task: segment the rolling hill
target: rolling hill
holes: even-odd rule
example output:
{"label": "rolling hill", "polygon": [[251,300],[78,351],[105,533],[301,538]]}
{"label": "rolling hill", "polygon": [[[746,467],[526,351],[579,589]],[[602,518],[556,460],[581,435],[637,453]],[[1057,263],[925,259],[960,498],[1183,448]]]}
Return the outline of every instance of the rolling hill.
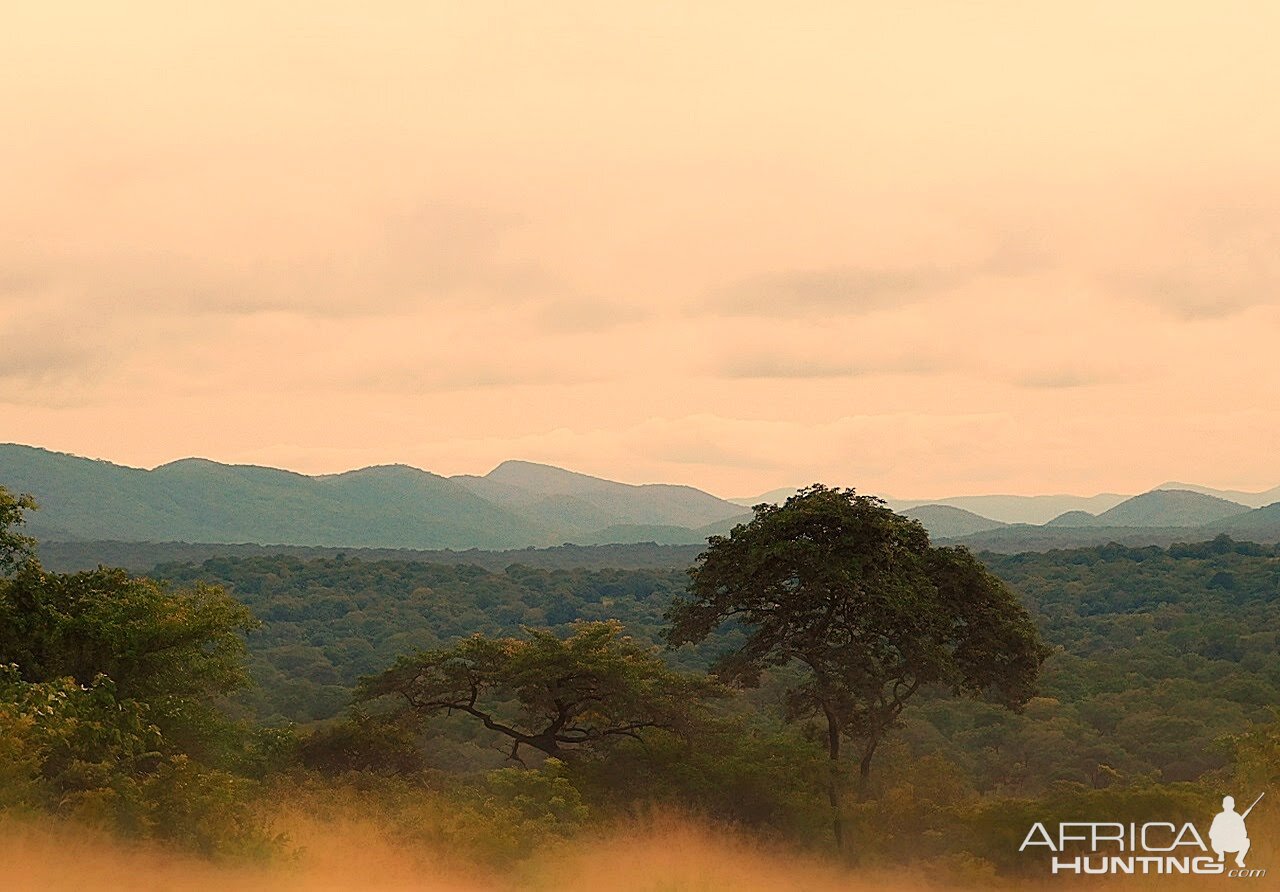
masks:
{"label": "rolling hill", "polygon": [[931,537],[944,538],[957,537],[1005,526],[1006,524],[963,509],[941,504],[928,504],[903,510],[902,514],[920,521],[929,532]]}
{"label": "rolling hill", "polygon": [[705,541],[705,529],[741,516],[743,508],[690,487],[659,485],[633,486],[524,462],[506,462],[484,477],[445,477],[403,465],[376,466],[339,474],[314,477],[272,468],[223,464],[203,459],[183,459],[148,471],[21,445],[0,445],[0,485],[35,495],[42,508],[30,517],[30,531],[39,538],[55,541],[167,541],[382,548],[448,549],[545,547],[573,541],[582,544],[647,541],[659,529],[662,541],[681,544]]}
{"label": "rolling hill", "polygon": [[1053,527],[1069,527],[1073,528],[1098,526],[1098,516],[1083,510],[1071,510],[1064,513],[1047,522],[1044,526]]}
{"label": "rolling hill", "polygon": [[1249,512],[1246,506],[1213,496],[1186,490],[1157,490],[1135,496],[1100,514],[1095,519],[1096,525],[1117,527],[1197,527]]}
{"label": "rolling hill", "polygon": [[0,445],[0,482],[12,490],[33,493],[42,507],[29,518],[30,531],[39,538],[57,540],[169,541],[423,548],[514,547],[555,544],[555,532],[482,499],[447,478],[403,466],[378,467],[318,478],[270,468],[227,465],[200,459],[185,459],[148,471],[28,447]]}
{"label": "rolling hill", "polygon": [[1261,508],[1280,502],[1280,486],[1257,492],[1234,490],[1223,490],[1192,484],[1170,481],[1155,488],[1159,490],[1186,490],[1213,496],[1240,504],[1252,508]]}
{"label": "rolling hill", "polygon": [[[492,504],[500,504],[534,524],[555,529],[579,542],[642,541],[646,539],[606,539],[610,535],[644,535],[640,527],[679,528],[665,531],[662,538],[690,542],[689,535],[703,527],[745,514],[742,507],[691,487],[665,484],[634,485],[615,482],[546,465],[521,461],[505,461],[484,477],[466,475],[450,478]],[[619,528],[637,527],[628,533]]]}
{"label": "rolling hill", "polygon": [[1224,531],[1238,538],[1251,538],[1260,541],[1280,541],[1280,501],[1270,505],[1230,517],[1216,525]]}
{"label": "rolling hill", "polygon": [[[1280,502],[1262,508],[1233,513],[1213,521],[1193,526],[1176,524],[1177,513],[1146,516],[1167,521],[1162,525],[1108,525],[1097,517],[1090,523],[1073,522],[1039,525],[1012,525],[947,539],[950,544],[964,544],[975,550],[1007,553],[1088,547],[1113,542],[1129,546],[1168,546],[1172,544],[1208,541],[1224,535],[1239,541],[1266,543],[1280,543]],[[1144,500],[1135,506],[1145,512],[1154,504],[1152,500]],[[1209,505],[1212,511],[1225,511],[1221,506]]]}
{"label": "rolling hill", "polygon": [[[501,551],[562,545],[601,546],[653,542],[665,546],[697,546],[751,517],[744,506],[688,486],[621,483],[531,462],[507,460],[485,475],[445,477],[404,465],[375,466],[333,475],[309,476],[285,470],[188,458],[149,471],[22,445],[0,445],[0,485],[35,495],[43,508],[29,517],[30,531],[43,542],[97,543],[106,555],[129,543],[190,543],[343,548]],[[1103,544],[1156,545],[1212,539],[1220,534],[1262,542],[1280,541],[1280,502],[1255,508],[1194,489],[1163,489],[1134,496],[970,496],[927,502],[888,501],[893,508],[921,521],[935,539],[998,552],[1030,551]],[[756,503],[792,493],[781,489],[755,498]],[[1005,521],[1018,516],[1042,517],[1035,523]],[[82,547],[75,560],[89,559]],[[963,506],[987,506],[987,513]]]}
{"label": "rolling hill", "polygon": [[963,496],[924,500],[887,499],[888,504],[899,512],[927,504],[946,505],[967,510],[984,517],[1010,524],[1043,524],[1066,512],[1078,510],[1093,513],[1105,511],[1126,500],[1129,496],[1113,493],[1104,493],[1091,496],[1079,496],[1063,494],[1026,496],[1000,494]]}

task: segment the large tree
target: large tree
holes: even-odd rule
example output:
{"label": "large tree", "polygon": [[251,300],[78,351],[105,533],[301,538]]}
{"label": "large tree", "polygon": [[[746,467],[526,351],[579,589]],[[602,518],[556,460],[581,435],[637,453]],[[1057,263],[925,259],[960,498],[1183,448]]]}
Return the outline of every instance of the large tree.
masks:
{"label": "large tree", "polygon": [[228,770],[259,756],[259,744],[221,713],[221,699],[249,681],[244,665],[244,633],[256,624],[248,610],[219,588],[199,585],[182,591],[111,568],[73,574],[48,573],[36,560],[32,541],[18,532],[25,510],[35,507],[30,497],[15,497],[0,486],[0,620],[0,763],[0,806],[4,800],[115,824],[121,829],[180,839],[210,851],[258,841],[242,793],[245,781]]}
{"label": "large tree", "polygon": [[34,560],[36,543],[34,539],[21,533],[20,529],[25,523],[24,511],[36,509],[36,501],[28,494],[13,495],[6,487],[0,486],[0,576],[9,574]]}
{"label": "large tree", "polygon": [[559,759],[595,750],[621,738],[639,738],[646,729],[680,730],[698,718],[706,701],[723,690],[707,677],[677,672],[667,667],[653,650],[622,636],[619,622],[579,623],[570,637],[562,639],[547,630],[531,630],[526,638],[491,639],[477,634],[452,646],[405,656],[383,674],[363,681],[357,697],[361,702],[389,696],[411,713],[422,718],[448,713],[469,715],[508,742],[510,758],[519,762],[522,745]]}
{"label": "large tree", "polygon": [[34,541],[19,533],[24,511],[36,507],[30,496],[15,497],[0,485],[0,566],[11,571],[9,578],[0,579],[0,665],[13,665],[23,681],[41,683],[66,678],[89,687],[100,674],[108,677],[121,697],[143,701],[162,713],[190,704],[211,702],[249,683],[244,663],[245,633],[258,625],[249,610],[220,588],[198,583],[186,590],[176,590],[148,578],[132,576],[124,570],[101,567],[89,572],[63,574],[47,572],[35,557]]}
{"label": "large tree", "polygon": [[801,666],[803,680],[788,691],[789,718],[816,716],[825,721],[830,770],[828,789],[836,845],[844,845],[841,815],[841,740],[848,737],[858,746],[859,794],[865,796],[872,757],[910,699],[927,685],[959,694],[988,696],[1016,710],[1032,696],[1039,666],[1047,653],[1029,616],[1013,594],[964,549],[934,547],[920,523],[895,513],[878,499],[814,484],[779,505],[756,505],[752,521],[736,526],[727,537],[715,536],[690,572],[689,594],[672,605],[670,644],[700,643],[726,621],[737,621],[748,633],[745,644],[720,658],[714,670],[728,683],[756,684],[765,668]]}

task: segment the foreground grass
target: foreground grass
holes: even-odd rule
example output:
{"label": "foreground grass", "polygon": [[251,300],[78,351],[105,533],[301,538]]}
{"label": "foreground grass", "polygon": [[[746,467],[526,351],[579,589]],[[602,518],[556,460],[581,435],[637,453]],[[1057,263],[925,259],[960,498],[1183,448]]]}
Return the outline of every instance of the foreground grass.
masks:
{"label": "foreground grass", "polygon": [[[959,888],[1156,890],[1198,889],[1221,879],[1178,880],[1156,877],[1088,883],[1057,877],[1011,880],[982,875],[964,876],[953,865],[946,880],[937,871],[852,871],[811,856],[765,845],[728,830],[663,812],[541,847],[522,862],[501,868],[467,862],[445,848],[406,843],[392,825],[371,815],[319,813],[295,804],[279,810],[276,825],[289,834],[294,853],[265,864],[218,864],[149,844],[131,844],[75,825],[45,820],[0,819],[0,888],[17,892],[51,892],[97,890],[224,892],[321,892],[344,890],[439,892],[559,892],[563,890],[599,890],[605,892],[899,892]],[[1268,820],[1251,828],[1259,843],[1250,864],[1273,867],[1280,821]],[[1250,885],[1267,889],[1270,877]]]}

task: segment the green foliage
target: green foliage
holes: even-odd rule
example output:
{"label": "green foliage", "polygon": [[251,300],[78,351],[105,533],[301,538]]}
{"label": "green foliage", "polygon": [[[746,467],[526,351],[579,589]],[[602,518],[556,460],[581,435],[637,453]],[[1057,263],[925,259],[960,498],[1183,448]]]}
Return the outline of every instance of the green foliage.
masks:
{"label": "green foliage", "polygon": [[6,757],[0,773],[0,805],[46,811],[113,831],[168,840],[207,854],[261,854],[270,848],[270,839],[251,808],[252,785],[248,780],[198,763],[174,748],[151,718],[147,704],[121,697],[115,683],[101,674],[86,686],[67,678],[46,682],[24,682],[13,665],[0,667],[0,750]]}
{"label": "green foliage", "polygon": [[555,840],[567,837],[590,821],[593,814],[561,761],[549,759],[536,769],[507,768],[490,771],[476,781],[454,786],[446,792],[432,823],[439,823],[443,814],[447,816],[447,823],[439,829],[437,839],[470,851],[472,856],[492,863],[505,864],[524,858]]}
{"label": "green foliage", "polygon": [[34,539],[21,533],[20,529],[26,521],[24,512],[36,509],[36,503],[30,495],[13,495],[4,486],[0,486],[0,576],[6,575],[28,564],[33,560],[36,544]]}
{"label": "green foliage", "polygon": [[738,617],[751,631],[744,646],[719,660],[716,669],[728,678],[755,682],[761,669],[797,661],[807,667],[809,677],[792,698],[797,709],[837,715],[840,728],[862,739],[878,735],[893,722],[907,699],[923,685],[945,685],[959,692],[994,692],[1005,705],[1018,706],[1029,699],[1038,666],[1045,655],[1033,624],[1012,594],[963,549],[931,548],[924,528],[870,498],[813,485],[780,505],[760,505],[752,523],[736,527],[728,538],[715,537],[691,572],[690,595],[672,608],[672,643],[701,642],[729,617]]}
{"label": "green foliage", "polygon": [[1246,788],[1264,790],[1280,790],[1280,708],[1272,708],[1272,722],[1254,725],[1245,732],[1228,738],[1228,742],[1233,752],[1237,782]]}
{"label": "green foliage", "polygon": [[1032,696],[1038,668],[1046,653],[1033,623],[1013,594],[964,549],[933,548],[922,525],[895,513],[878,500],[814,484],[780,505],[759,504],[752,522],[735,527],[728,538],[715,536],[690,572],[690,594],[673,605],[669,640],[674,644],[702,642],[732,617],[749,630],[744,645],[718,659],[714,669],[728,679],[755,686],[763,669],[799,665],[803,676],[787,692],[788,718],[824,717],[832,772],[828,787],[837,844],[841,838],[839,766],[841,734],[856,739],[861,747],[860,776],[866,791],[871,757],[910,699],[924,687],[991,696],[1008,707],[1019,708]]}
{"label": "green foliage", "polygon": [[486,810],[494,813],[506,811],[512,814],[517,825],[539,824],[545,830],[562,834],[587,820],[589,812],[581,794],[567,774],[565,763],[549,758],[536,772],[512,767],[496,770],[486,774],[484,788],[489,794],[485,801]]}
{"label": "green foliage", "polygon": [[[834,790],[866,863],[913,863],[981,885],[1034,866],[1012,854],[1031,823],[1105,815],[1108,820],[1203,819],[1226,783],[1261,789],[1280,783],[1280,663],[1280,549],[1226,539],[1165,549],[1110,546],[1038,555],[993,556],[931,546],[918,527],[872,501],[818,487],[716,541],[694,571],[692,596],[675,608],[676,640],[703,638],[701,645],[658,654],[663,610],[685,589],[682,575],[664,570],[533,569],[286,556],[213,559],[199,566],[166,566],[157,582],[106,569],[71,575],[50,574],[30,557],[31,540],[15,532],[30,503],[0,490],[0,554],[9,556],[0,583],[0,808],[43,811],[212,854],[260,854],[276,845],[260,818],[259,803],[297,792],[313,804],[355,796],[393,825],[397,835],[498,864],[519,861],[541,846],[656,802],[792,840],[816,841],[830,812],[817,791],[833,774],[817,743],[829,743],[828,711],[855,740],[881,733],[880,771],[862,799]],[[493,738],[553,755],[531,769],[500,768]],[[290,727],[245,727],[223,714],[231,699],[266,722],[328,720],[299,734]],[[719,651],[721,672],[759,686],[729,699],[703,674]],[[361,675],[377,674],[361,690],[369,702],[337,721]],[[1039,633],[1053,646],[1033,697]],[[254,675],[267,690],[246,690],[245,634]]]}
{"label": "green foliage", "polygon": [[220,738],[226,724],[215,705],[216,700],[246,685],[243,633],[256,625],[247,609],[219,589],[205,585],[175,592],[160,583],[111,569],[68,575],[47,573],[37,565],[29,565],[0,587],[0,661],[15,664],[24,680],[40,682],[69,678],[82,685],[92,685],[99,676],[109,678],[120,699],[148,704],[150,720],[188,748],[225,746]]}
{"label": "green foliage", "polygon": [[358,561],[478,566],[495,573],[514,565],[550,570],[680,570],[692,563],[704,545],[659,545],[651,542],[586,546],[569,544],[550,547],[497,550],[468,549],[464,551],[384,548],[366,548],[165,542],[81,541],[44,541],[39,544],[39,557],[45,566],[63,573],[94,568],[100,564],[125,568],[141,574],[161,565],[201,564],[206,561],[224,559],[243,561],[255,558],[285,557],[294,562],[345,559]]}
{"label": "green foliage", "polygon": [[[963,767],[980,792],[1034,797],[1058,780],[1104,786],[1152,777],[1187,781],[1224,767],[1231,753],[1216,741],[1271,718],[1267,707],[1280,701],[1280,550],[1222,539],[1207,543],[1148,550],[1109,546],[1043,554],[981,556],[989,571],[1014,589],[1054,651],[1040,670],[1041,696],[1018,715],[983,701],[921,690],[895,733],[918,756],[938,754]],[[550,570],[513,566],[501,572],[409,562],[257,557],[216,559],[196,566],[166,567],[162,575],[182,586],[201,581],[223,585],[265,621],[262,628],[249,634],[250,661],[258,687],[237,696],[261,721],[306,721],[338,715],[346,706],[357,677],[380,671],[408,650],[446,646],[476,631],[498,636],[515,634],[522,625],[547,626],[566,636],[573,620],[617,618],[639,643],[660,641],[663,611],[685,587],[683,573],[651,570]],[[437,739],[424,742],[429,763],[457,771],[500,763],[481,735],[446,720]],[[716,652],[738,650],[747,638],[742,627],[727,623],[698,647],[665,653],[668,663],[687,670],[707,668]],[[802,682],[801,676],[778,669],[765,673],[763,687],[747,696],[763,715],[775,716],[784,691]],[[1233,588],[1211,585],[1218,574],[1231,574]]]}
{"label": "green foliage", "polygon": [[[1014,871],[1005,837],[1026,831],[1025,817],[1060,813],[1056,801],[1090,790],[1104,791],[1125,814],[1165,805],[1160,790],[1201,794],[1169,782],[1220,779],[1229,767],[1260,779],[1274,762],[1266,746],[1272,704],[1280,701],[1280,553],[1274,547],[1220,540],[1164,549],[1109,546],[1043,554],[981,556],[987,570],[1015,591],[1054,651],[1041,668],[1040,691],[1018,714],[984,698],[953,698],[948,686],[922,688],[876,758],[884,760],[864,802],[843,801],[860,855],[870,861],[914,860],[980,878],[993,864]],[[357,675],[376,672],[413,648],[446,648],[478,630],[489,636],[512,635],[523,625],[548,626],[564,637],[577,619],[618,618],[639,643],[659,641],[663,609],[685,588],[680,574],[662,570],[502,569],[329,558],[308,561],[283,557],[218,558],[202,565],[164,568],[165,576],[185,586],[200,581],[225,585],[265,621],[248,639],[255,673],[269,688],[247,700],[262,718],[329,716],[343,708]],[[720,717],[689,738],[651,731],[642,746],[625,738],[602,759],[579,760],[564,770],[595,820],[649,801],[665,802],[796,839],[817,840],[827,812],[815,792],[826,774],[814,744],[823,739],[821,728],[781,725],[785,692],[804,680],[789,666],[763,671],[760,688],[719,707]],[[412,790],[425,783],[445,788],[450,821],[406,807],[439,840],[497,858],[518,857],[519,844],[500,821],[490,824],[480,805],[492,797],[472,772],[501,761],[475,719],[438,717],[423,735],[414,724],[388,731],[375,720],[354,729],[333,725],[303,744],[305,763],[323,771],[395,774]],[[667,662],[689,670],[708,666],[716,651],[740,651],[748,631],[729,622],[697,648],[664,653]],[[457,773],[447,779],[422,768],[425,762]]]}
{"label": "green foliage", "polygon": [[625,741],[609,753],[609,758],[572,765],[574,780],[590,801],[613,810],[631,811],[644,804],[674,804],[686,811],[794,839],[809,840],[817,838],[828,815],[810,792],[825,778],[826,764],[819,751],[792,729],[744,717],[723,717],[703,725],[694,739],[661,732],[647,735],[643,744]]}
{"label": "green foliage", "polygon": [[[357,679],[383,670],[406,652],[444,647],[471,635],[510,636],[527,627],[548,628],[565,637],[575,621],[619,620],[636,640],[651,643],[659,641],[665,610],[686,581],[683,572],[646,570],[538,569],[515,564],[495,573],[475,566],[330,558],[305,561],[291,557],[258,557],[249,559],[216,558],[196,566],[161,566],[155,574],[183,587],[205,582],[226,587],[263,622],[262,628],[249,634],[250,664],[256,685],[237,698],[259,719],[270,723],[307,722],[335,717],[346,708]],[[722,639],[699,651],[690,648],[666,657],[672,664],[685,669],[705,669],[712,648],[722,646]]]}
{"label": "green foliage", "polygon": [[177,593],[154,581],[107,568],[72,575],[50,574],[29,567],[0,590],[0,652],[10,661],[18,663],[25,678],[35,680],[69,676],[84,684],[100,673],[111,677],[124,696],[145,700],[210,698],[230,693],[248,682],[243,665],[244,646],[243,633],[258,625],[247,609],[219,589],[201,584]]}
{"label": "green foliage", "polygon": [[[1219,538],[1211,542],[1160,548],[1130,548],[1114,545],[1064,552],[984,557],[991,569],[1019,592],[1055,653],[1045,664],[1041,683],[1048,722],[1004,718],[1000,734],[974,728],[961,734],[982,734],[1002,751],[981,770],[980,788],[1007,787],[1038,791],[1066,766],[1075,766],[1059,778],[1091,782],[1089,763],[1108,765],[1124,777],[1157,776],[1170,781],[1192,780],[1226,765],[1230,752],[1217,742],[1254,722],[1268,722],[1268,707],[1280,701],[1280,551],[1276,548]],[[1213,583],[1224,575],[1232,577],[1232,586]]]}
{"label": "green foliage", "polygon": [[646,729],[685,730],[698,721],[707,700],[720,694],[720,688],[706,677],[676,672],[666,666],[652,648],[641,646],[621,634],[620,622],[581,623],[564,639],[547,630],[528,630],[526,638],[491,639],[477,634],[451,647],[401,657],[393,667],[361,684],[357,698],[363,702],[388,697],[412,714],[425,718],[444,713],[463,713],[481,722],[488,729],[508,739],[511,760],[520,760],[520,746],[528,746],[550,756],[564,758],[583,752],[596,752],[623,737],[638,739]]}
{"label": "green foliage", "polygon": [[307,768],[327,774],[339,774],[347,772],[365,772],[387,777],[418,775],[427,767],[420,748],[417,724],[412,715],[374,715],[356,707],[345,720],[315,731],[301,742],[298,751],[298,761]]}
{"label": "green foliage", "polygon": [[[221,591],[204,585],[177,593],[156,582],[105,569],[69,576],[49,573],[27,559],[12,578],[0,579],[0,742],[0,805],[48,811],[120,832],[171,840],[209,854],[262,852],[270,843],[249,807],[252,782],[227,770],[256,763],[261,771],[270,761],[268,736],[242,733],[218,712],[214,701],[245,683],[243,631],[253,625],[248,611]],[[12,515],[0,525],[0,533],[12,543]]]}
{"label": "green foliage", "polygon": [[863,863],[897,863],[953,857],[963,852],[980,858],[985,852],[963,836],[964,811],[973,807],[977,797],[969,778],[959,766],[936,754],[919,757],[904,758],[901,752],[889,760],[893,770],[885,773],[886,779],[878,797],[848,805],[852,835],[858,842],[858,853]]}

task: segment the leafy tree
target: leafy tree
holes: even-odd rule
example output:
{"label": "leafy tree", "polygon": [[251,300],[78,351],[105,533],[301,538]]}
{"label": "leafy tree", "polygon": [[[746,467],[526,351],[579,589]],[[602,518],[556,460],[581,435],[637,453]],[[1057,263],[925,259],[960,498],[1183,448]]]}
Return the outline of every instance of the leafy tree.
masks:
{"label": "leafy tree", "polygon": [[670,644],[700,643],[731,618],[749,630],[745,644],[719,659],[714,670],[727,681],[756,685],[764,668],[799,663],[805,669],[801,682],[788,690],[788,716],[793,719],[816,715],[824,718],[830,767],[828,794],[836,843],[842,845],[840,754],[842,736],[859,742],[859,794],[865,797],[872,756],[908,702],[923,686],[940,686],[958,694],[987,694],[1016,710],[1031,697],[1038,668],[1047,653],[1030,618],[1010,591],[964,549],[932,547],[922,525],[893,512],[879,500],[814,484],[781,505],[758,504],[752,522],[736,526],[727,537],[715,536],[690,572],[690,596],[677,600],[670,612]]}
{"label": "leafy tree", "polygon": [[70,575],[48,573],[31,563],[0,587],[0,663],[16,664],[23,680],[40,683],[69,677],[82,686],[93,684],[99,675],[109,678],[119,697],[149,704],[151,718],[186,748],[217,746],[228,725],[216,704],[219,699],[249,683],[244,663],[244,633],[257,625],[248,610],[219,588],[201,584],[178,592],[150,579],[133,577],[122,570],[106,568]]}
{"label": "leafy tree", "polygon": [[226,770],[265,762],[274,734],[246,735],[217,709],[222,696],[246,683],[243,632],[255,625],[249,611],[220,589],[205,585],[174,592],[161,583],[105,568],[69,576],[46,572],[34,558],[29,540],[14,531],[29,500],[12,498],[0,489],[0,546],[14,574],[0,580],[0,714],[1,803],[38,807],[121,831],[171,839],[207,852],[258,850],[269,842],[251,816],[247,795],[250,780]]}
{"label": "leafy tree", "polygon": [[1274,707],[1270,709],[1272,721],[1256,724],[1243,733],[1229,737],[1228,742],[1235,751],[1236,775],[1241,784],[1252,788],[1272,790],[1280,786],[1280,709]]}
{"label": "leafy tree", "polygon": [[33,561],[35,552],[35,540],[21,533],[19,529],[25,522],[24,511],[36,509],[36,503],[30,495],[13,495],[6,487],[0,486],[0,576],[6,575]]}
{"label": "leafy tree", "polygon": [[653,650],[622,636],[620,622],[579,623],[571,636],[562,640],[546,629],[530,631],[527,638],[490,639],[477,634],[453,646],[402,657],[391,669],[362,683],[357,700],[366,701],[385,696],[398,697],[408,711],[423,718],[453,712],[469,715],[510,742],[509,759],[521,761],[520,746],[528,746],[551,757],[566,758],[577,753],[595,751],[621,738],[639,739],[645,729],[681,729],[696,719],[706,701],[720,693],[718,685],[705,677],[680,673],[667,667]]}
{"label": "leafy tree", "polygon": [[355,709],[345,721],[318,730],[302,741],[298,748],[298,759],[305,767],[318,771],[333,774],[355,771],[388,777],[417,775],[426,767],[418,742],[417,728],[403,716],[373,716],[363,710]]}

